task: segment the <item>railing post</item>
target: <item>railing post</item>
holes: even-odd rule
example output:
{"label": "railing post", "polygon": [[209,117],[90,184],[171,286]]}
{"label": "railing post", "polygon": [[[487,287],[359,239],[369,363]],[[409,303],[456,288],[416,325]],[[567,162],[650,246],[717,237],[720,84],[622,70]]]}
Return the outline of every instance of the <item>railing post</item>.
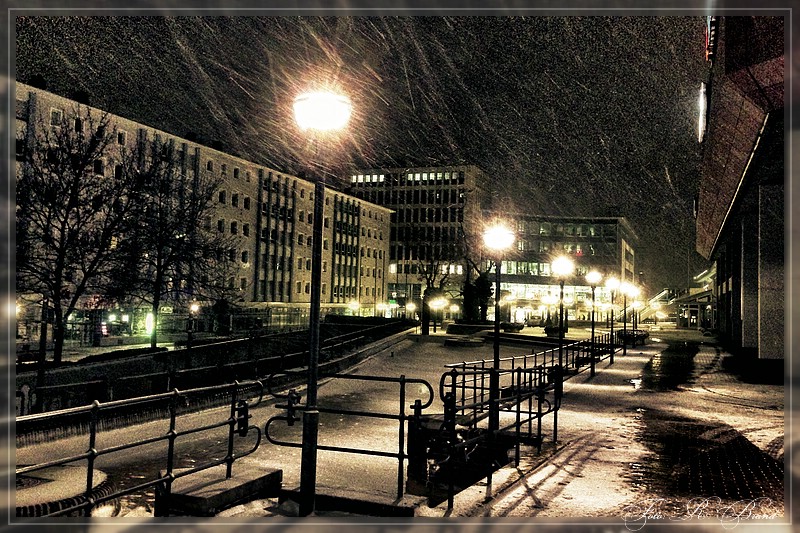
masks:
{"label": "railing post", "polygon": [[156,495],[154,507],[154,517],[166,517],[169,513],[171,488],[174,464],[174,455],[176,432],[177,403],[179,392],[176,387],[171,398],[169,406],[170,415],[169,428],[167,435],[168,439],[167,464],[165,476],[166,480],[163,485],[160,484],[156,486]]}
{"label": "railing post", "polygon": [[405,386],[405,375],[400,375],[400,401],[399,424],[398,439],[399,443],[398,452],[398,456],[397,489],[398,487],[397,496],[398,500],[402,497],[404,484],[403,473],[404,458],[405,458],[404,450],[405,444],[404,440],[405,430],[405,422],[406,418],[405,411],[406,393]]}
{"label": "railing post", "polygon": [[[409,422],[408,439],[408,460],[407,475],[409,482],[409,489],[411,485],[424,487],[427,481],[428,475],[427,460],[426,456],[427,440],[421,426],[422,426],[421,418],[422,406],[420,399],[416,399],[413,405],[413,415]],[[420,491],[414,490],[415,493]]]}
{"label": "railing post", "polygon": [[444,415],[443,430],[446,436],[447,448],[447,458],[445,462],[448,481],[448,510],[452,510],[454,503],[454,453],[455,431],[456,422],[455,420],[456,404],[455,393],[451,391],[445,394],[443,399],[444,407]]}
{"label": "railing post", "polygon": [[[96,448],[96,442],[97,426],[99,414],[99,400],[94,400],[90,414],[90,418],[89,445],[87,462],[86,489],[85,495],[87,499],[90,498],[93,485],[94,464],[97,453]],[[91,516],[91,506],[87,506],[84,510],[84,516]]]}
{"label": "railing post", "polygon": [[560,366],[556,366],[555,372],[554,395],[554,402],[553,439],[554,443],[557,442],[558,416],[558,412],[560,408],[561,399],[563,391],[563,370]]}
{"label": "railing post", "polygon": [[519,466],[520,458],[520,440],[521,410],[522,378],[522,371],[518,366],[517,371],[517,380],[516,395],[517,399],[516,403],[517,407],[515,430],[516,439],[515,456],[515,466]]}

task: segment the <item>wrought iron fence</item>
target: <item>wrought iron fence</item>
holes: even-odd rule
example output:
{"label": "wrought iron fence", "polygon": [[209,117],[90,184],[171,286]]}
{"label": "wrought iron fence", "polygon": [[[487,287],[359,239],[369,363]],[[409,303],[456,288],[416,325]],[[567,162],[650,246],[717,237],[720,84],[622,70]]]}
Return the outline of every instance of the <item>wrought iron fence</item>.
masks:
{"label": "wrought iron fence", "polygon": [[[81,514],[90,517],[92,509],[101,504],[131,494],[155,487],[168,501],[172,484],[175,480],[222,464],[226,464],[226,477],[231,478],[234,460],[252,454],[260,446],[261,432],[257,426],[249,425],[249,410],[259,404],[263,397],[263,385],[259,380],[215,386],[190,389],[182,391],[176,389],[171,392],[103,403],[96,401],[90,405],[45,413],[17,417],[16,427],[24,431],[27,425],[39,426],[45,418],[57,424],[58,419],[69,420],[71,424],[78,418],[87,418],[89,427],[87,452],[17,467],[16,476],[18,481],[30,474],[50,468],[81,462],[86,463],[86,481],[84,494],[80,497],[58,502],[50,502],[39,506],[45,512],[36,515],[48,517]],[[166,470],[154,478],[121,490],[115,490],[98,495],[93,492],[96,475],[96,460],[101,457],[153,444],[159,442],[167,442]],[[135,407],[152,410],[165,403],[168,410],[168,427],[163,434],[102,448],[97,447],[97,439],[103,417],[113,416],[120,410],[127,410]],[[176,472],[176,441],[181,437],[219,428],[228,426],[227,449],[225,456]],[[183,430],[177,430],[176,420],[193,398],[205,398],[211,395],[230,396],[230,414],[226,419]],[[250,449],[240,453],[234,453],[235,436],[246,437],[251,429],[256,431],[255,443]],[[17,516],[27,516],[31,510],[27,508],[17,508]]]}

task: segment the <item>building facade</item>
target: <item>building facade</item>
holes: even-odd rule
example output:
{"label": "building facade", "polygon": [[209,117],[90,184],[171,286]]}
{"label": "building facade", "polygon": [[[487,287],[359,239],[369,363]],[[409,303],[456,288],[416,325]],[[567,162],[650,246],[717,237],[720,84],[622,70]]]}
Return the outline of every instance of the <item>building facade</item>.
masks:
{"label": "building facade", "polygon": [[707,111],[700,117],[699,138],[703,145],[704,161],[696,208],[697,252],[714,262],[716,276],[712,290],[717,307],[715,325],[720,338],[730,350],[762,359],[782,359],[784,355],[785,300],[784,265],[784,153],[784,122],[785,50],[784,17],[725,16],[708,18],[709,37],[706,49],[709,71],[703,94]]}
{"label": "building facade", "polygon": [[[230,248],[225,255],[230,265],[223,282],[233,296],[232,302],[246,314],[265,319],[274,324],[282,321],[301,324],[307,319],[310,296],[314,183],[280,171],[205,146],[151,127],[21,83],[15,83],[17,174],[22,173],[26,151],[37,144],[34,140],[42,128],[55,128],[62,124],[89,133],[90,123],[79,118],[88,112],[92,116],[108,115],[115,132],[113,143],[94,166],[94,177],[99,179],[121,171],[121,153],[155,141],[174,144],[181,175],[190,183],[197,175],[213,178],[221,184],[215,193],[208,215],[195,223],[205,231],[213,233]],[[321,296],[323,313],[376,314],[386,303],[391,210],[327,186],[324,205]],[[186,316],[186,309],[179,309],[179,302],[164,302],[164,313]]]}
{"label": "building facade", "polygon": [[403,305],[408,301],[420,302],[428,277],[437,285],[444,280],[444,290],[454,301],[458,300],[469,265],[467,258],[477,251],[467,243],[482,231],[482,208],[489,197],[487,183],[489,179],[483,170],[473,164],[435,167],[393,168],[355,170],[348,178],[349,184],[347,191],[354,196],[392,210],[388,269],[388,288],[391,300]]}
{"label": "building facade", "polygon": [[[486,211],[483,217],[487,219],[503,219],[515,232],[516,238],[514,247],[501,262],[501,291],[508,291],[505,299],[510,307],[508,317],[517,322],[545,319],[554,306],[553,298],[560,294],[559,282],[552,271],[551,264],[556,257],[566,256],[575,264],[574,274],[565,280],[564,296],[570,319],[585,319],[591,315],[591,288],[584,278],[593,269],[602,274],[604,279],[615,277],[620,281],[636,285],[636,251],[638,236],[624,217],[563,217]],[[610,309],[611,295],[602,280],[595,290],[595,301],[601,310]],[[614,304],[619,304],[623,300],[619,299]]]}

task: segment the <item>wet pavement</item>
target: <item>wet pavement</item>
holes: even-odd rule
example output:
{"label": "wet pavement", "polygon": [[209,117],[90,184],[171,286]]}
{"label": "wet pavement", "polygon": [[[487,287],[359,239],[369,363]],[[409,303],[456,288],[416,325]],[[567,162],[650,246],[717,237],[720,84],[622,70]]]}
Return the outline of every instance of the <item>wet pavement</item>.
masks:
{"label": "wet pavement", "polygon": [[[512,463],[495,472],[490,493],[485,478],[456,495],[454,508],[448,511],[446,502],[434,507],[419,506],[416,518],[526,518],[538,524],[575,519],[619,524],[629,530],[639,530],[645,523],[710,525],[788,525],[789,516],[784,509],[784,386],[776,383],[747,383],[726,368],[730,355],[718,349],[713,339],[692,331],[655,330],[646,346],[629,347],[627,356],[617,355],[614,365],[602,362],[593,378],[585,371],[565,383],[565,396],[559,416],[558,442],[547,445],[539,455],[534,447],[525,449],[518,468]],[[291,515],[294,509],[281,506],[274,500],[260,500],[225,511],[221,516],[235,518]],[[390,363],[374,358],[372,365],[396,368],[399,361],[415,358],[417,344],[396,350]],[[438,362],[444,348],[429,342],[425,349],[429,360]],[[435,363],[425,370],[434,374],[440,372]],[[503,357],[516,348],[503,346]],[[476,359],[486,348],[473,350]]]}
{"label": "wet pavement", "polygon": [[[782,384],[742,378],[741,367],[732,372],[731,356],[718,348],[712,339],[694,331],[654,330],[646,346],[629,347],[625,358],[618,353],[613,364],[599,363],[594,378],[586,371],[567,380],[558,428],[559,442],[549,441],[540,454],[535,448],[524,448],[519,467],[511,463],[496,471],[490,488],[485,478],[456,495],[454,507],[418,505],[415,521],[430,519],[510,518],[530,520],[536,524],[561,523],[565,520],[595,521],[637,531],[646,524],[691,522],[696,525],[731,526],[732,512],[739,525],[788,524],[789,515],[784,511],[784,399],[787,392]],[[444,345],[444,334],[425,339],[411,337],[362,363],[354,372],[371,375],[404,376],[425,379],[436,387],[445,363],[491,357],[491,344],[455,348]],[[372,460],[362,457],[332,465],[330,456],[342,454],[320,452],[320,488],[392,501],[396,460],[373,470]],[[296,505],[263,498],[228,509],[217,515],[221,523],[280,519],[296,515]],[[351,384],[343,389],[331,382],[320,386],[320,406],[326,401],[365,403],[381,396],[379,391]],[[381,441],[397,442],[396,425],[376,432],[373,424],[366,424],[355,434],[344,426],[333,436],[353,445],[368,446]],[[296,485],[299,478],[298,454],[292,449],[257,461],[269,466],[283,462],[285,487]],[[501,356],[520,354],[526,350],[518,346],[501,346]],[[358,517],[351,513],[318,511],[317,517]],[[150,517],[149,509],[135,508],[125,514],[130,517]],[[551,419],[545,419],[545,439],[549,438]],[[391,412],[393,403],[383,400],[378,403]]]}

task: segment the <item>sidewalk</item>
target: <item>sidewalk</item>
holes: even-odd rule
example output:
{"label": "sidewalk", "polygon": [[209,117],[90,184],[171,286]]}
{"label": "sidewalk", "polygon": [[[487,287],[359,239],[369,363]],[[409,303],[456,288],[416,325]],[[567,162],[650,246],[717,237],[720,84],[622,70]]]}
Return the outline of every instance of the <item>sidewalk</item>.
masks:
{"label": "sidewalk", "polygon": [[[695,516],[686,516],[688,502],[697,497],[711,498],[717,490],[722,502],[758,501],[760,513],[783,522],[783,470],[777,471],[783,458],[784,416],[784,386],[743,383],[721,366],[726,354],[718,352],[713,339],[691,330],[653,331],[647,345],[628,348],[626,357],[618,353],[612,366],[607,360],[598,365],[595,378],[587,370],[565,382],[565,394],[559,415],[558,442],[544,447],[541,456],[533,449],[524,450],[519,467],[510,464],[493,473],[491,495],[487,498],[486,478],[456,495],[454,508],[448,512],[446,501],[437,507],[417,506],[416,517],[447,518],[523,517],[536,520],[595,519],[633,526],[641,519],[655,520],[658,516],[641,510],[649,502],[658,501],[662,519],[700,519]],[[690,376],[674,390],[656,390],[645,384],[659,368],[667,365],[667,339],[701,343]],[[292,502],[279,506],[277,500],[257,500],[222,512],[219,517],[237,518],[297,515]],[[433,339],[426,339],[426,354],[433,361],[441,348]],[[396,349],[391,365],[412,357]],[[334,513],[319,512],[316,516],[338,516]],[[736,469],[751,470],[743,477]],[[552,420],[545,421],[547,434]],[[380,364],[380,355],[372,360]]]}

